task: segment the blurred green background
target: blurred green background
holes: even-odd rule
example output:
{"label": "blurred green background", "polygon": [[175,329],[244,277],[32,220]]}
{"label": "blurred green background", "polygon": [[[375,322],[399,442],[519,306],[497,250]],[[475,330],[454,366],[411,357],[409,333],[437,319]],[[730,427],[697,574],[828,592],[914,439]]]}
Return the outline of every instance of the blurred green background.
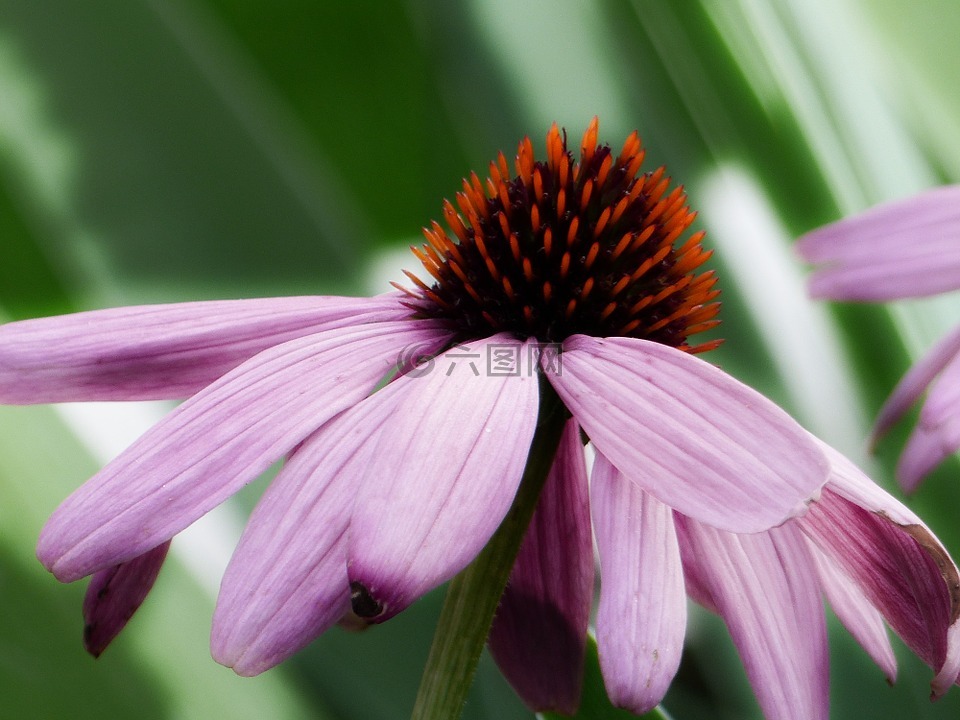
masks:
{"label": "blurred green background", "polygon": [[[687,187],[721,271],[725,346],[710,358],[786,407],[810,429],[863,464],[895,494],[891,471],[908,422],[869,458],[864,447],[870,419],[911,360],[960,318],[957,297],[899,303],[889,308],[815,305],[803,298],[804,269],[790,253],[792,237],[881,200],[960,178],[960,5],[952,0],[607,0],[359,0],[348,3],[300,0],[0,0],[0,317],[14,319],[119,304],[282,294],[369,294],[400,278],[403,253],[472,168],[481,173],[500,148],[510,157],[521,137],[530,134],[538,150],[553,120],[578,137],[594,114],[601,118],[601,138],[616,146],[636,127],[648,146],[649,168],[662,163]],[[37,532],[56,504],[165,408],[139,405],[132,408],[0,408],[0,717],[401,719],[409,715],[441,596],[434,594],[388,624],[357,635],[334,629],[293,660],[256,679],[240,679],[210,660],[207,644],[218,573],[262,482],[178,542],[154,592],[120,639],[95,663],[80,648],[82,587],[57,584],[32,557]],[[833,718],[955,718],[960,716],[960,690],[933,705],[928,700],[930,672],[895,639],[901,670],[893,688],[835,622],[831,638]],[[664,704],[675,719],[760,717],[739,661],[721,622],[704,612],[693,613],[683,666]],[[960,557],[960,467],[951,460],[909,502]],[[497,719],[529,717],[486,658],[464,717]]]}

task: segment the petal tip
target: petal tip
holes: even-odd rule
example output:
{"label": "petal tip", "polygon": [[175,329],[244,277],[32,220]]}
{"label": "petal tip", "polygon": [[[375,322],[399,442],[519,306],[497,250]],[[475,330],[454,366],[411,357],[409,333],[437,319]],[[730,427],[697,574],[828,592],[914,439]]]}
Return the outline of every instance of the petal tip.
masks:
{"label": "petal tip", "polygon": [[66,583],[73,582],[87,576],[91,572],[81,572],[70,563],[66,561],[67,550],[61,547],[42,532],[35,553],[38,560],[44,568],[52,574],[59,582]]}
{"label": "petal tip", "polygon": [[254,677],[277,665],[286,655],[278,657],[276,653],[267,651],[262,643],[250,642],[223,628],[215,614],[210,646],[211,655],[214,661],[232,670],[240,677]]}
{"label": "petal tip", "polygon": [[97,624],[95,623],[89,623],[84,625],[83,636],[83,646],[87,653],[91,655],[94,659],[98,659],[109,643],[109,639],[105,641],[102,637]]}

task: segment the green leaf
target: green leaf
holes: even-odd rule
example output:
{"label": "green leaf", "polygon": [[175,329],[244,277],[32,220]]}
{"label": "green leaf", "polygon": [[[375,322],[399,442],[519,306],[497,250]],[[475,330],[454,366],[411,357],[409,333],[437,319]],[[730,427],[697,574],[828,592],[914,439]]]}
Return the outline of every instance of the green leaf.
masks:
{"label": "green leaf", "polygon": [[20,214],[19,209],[4,186],[0,184],[0,238],[4,238],[0,245],[0,304],[16,319],[54,314],[72,309],[72,305],[57,271],[48,260]]}
{"label": "green leaf", "polygon": [[10,111],[0,124],[0,150],[8,161],[0,168],[6,182],[18,188],[19,213],[40,229],[47,249],[79,288],[98,288],[101,304],[118,285],[134,296],[167,298],[193,294],[249,294],[282,288],[345,287],[359,272],[370,236],[364,214],[324,164],[321,154],[283,97],[272,88],[216,16],[190,4],[116,0],[87,3],[58,2],[41,6],[28,0],[10,0],[0,10],[0,90]]}

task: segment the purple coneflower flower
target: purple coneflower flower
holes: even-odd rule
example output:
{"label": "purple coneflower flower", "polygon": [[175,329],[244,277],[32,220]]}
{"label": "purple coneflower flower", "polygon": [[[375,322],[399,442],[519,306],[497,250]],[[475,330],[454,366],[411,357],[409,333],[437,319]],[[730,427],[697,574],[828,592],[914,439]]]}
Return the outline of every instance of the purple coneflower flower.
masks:
{"label": "purple coneflower flower", "polygon": [[[821,592],[891,679],[896,669],[881,617],[936,671],[935,694],[955,683],[960,663],[958,572],[945,550],[921,521],[758,393],[695,356],[718,343],[688,344],[689,337],[716,325],[715,275],[697,270],[707,258],[700,233],[681,239],[694,219],[681,188],[671,191],[662,169],[640,175],[644,151],[634,133],[617,156],[598,142],[596,120],[584,135],[578,163],[555,125],[547,135],[547,161],[535,161],[530,140],[520,143],[513,180],[501,154],[484,184],[474,174],[444,214],[451,235],[438,224],[425,231],[428,244],[416,251],[432,279],[404,292],[367,299],[325,297],[216,302],[115,309],[10,324],[0,328],[0,400],[7,403],[189,398],[65,501],[42,530],[37,555],[61,581],[94,575],[85,605],[88,647],[98,653],[120,629],[154,582],[170,538],[284,456],[287,462],[256,507],[223,579],[211,636],[214,657],[244,675],[260,673],[293,654],[340,619],[382,622],[463,569],[486,544],[511,506],[545,407],[560,408],[563,431],[545,485],[490,633],[490,648],[507,677],[531,708],[572,711],[577,704],[594,575],[591,536],[597,535],[602,575],[596,630],[605,683],[613,702],[641,713],[659,703],[678,667],[686,623],[686,594],[726,620],[764,711],[771,718],[826,717],[826,641]],[[582,438],[589,437],[597,457],[589,484]]]}
{"label": "purple coneflower flower", "polygon": [[[799,240],[797,247],[801,257],[819,266],[810,279],[810,293],[815,297],[845,301],[874,302],[928,296],[960,288],[960,186],[949,186],[926,191],[908,199],[890,202],[810,232]],[[911,492],[929,472],[960,448],[960,409],[956,401],[960,390],[960,326],[941,341],[904,376],[882,408],[875,425],[874,439],[884,435],[927,391],[927,397],[916,425],[900,458],[896,474],[903,488]]]}

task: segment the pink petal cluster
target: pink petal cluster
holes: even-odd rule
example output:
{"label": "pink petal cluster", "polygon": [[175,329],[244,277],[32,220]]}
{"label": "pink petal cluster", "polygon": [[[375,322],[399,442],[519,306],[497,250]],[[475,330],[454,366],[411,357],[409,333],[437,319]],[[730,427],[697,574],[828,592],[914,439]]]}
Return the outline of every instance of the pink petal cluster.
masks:
{"label": "pink petal cluster", "polygon": [[[821,595],[891,679],[896,668],[882,619],[936,672],[935,695],[956,682],[960,666],[960,577],[951,558],[921,521],[764,397],[696,356],[643,339],[572,336],[563,341],[560,366],[547,361],[535,342],[503,333],[455,347],[443,323],[411,317],[399,294],[366,299],[306,297],[124,308],[13,323],[0,327],[0,403],[189,398],[67,499],[52,515],[39,537],[38,558],[62,582],[94,575],[84,608],[89,648],[97,654],[117,634],[152,584],[171,538],[283,457],[287,462],[256,506],[224,577],[213,622],[212,655],[244,676],[260,673],[286,659],[351,612],[373,623],[386,620],[463,569],[487,543],[513,501],[536,425],[543,374],[572,415],[491,633],[490,647],[506,675],[530,706],[570,711],[576,706],[594,579],[591,539],[595,533],[602,567],[596,630],[604,679],[613,702],[640,713],[659,703],[677,670],[686,627],[685,594],[721,615],[729,627],[768,718],[827,717],[826,637]],[[484,363],[493,349],[514,354],[517,372],[493,373]],[[581,435],[587,434],[598,455],[589,482]],[[434,357],[431,371],[410,364],[410,348]]]}
{"label": "pink petal cluster", "polygon": [[[801,256],[818,267],[810,279],[810,293],[815,297],[845,301],[878,302],[924,296],[960,289],[960,184],[933,189],[907,199],[890,202],[810,232],[798,241],[797,248]],[[908,491],[915,489],[926,475],[960,447],[960,364],[960,326],[941,341],[905,375],[886,402],[877,419],[874,434],[877,439],[892,427],[927,392],[919,419],[900,458],[897,471],[900,484]]]}

